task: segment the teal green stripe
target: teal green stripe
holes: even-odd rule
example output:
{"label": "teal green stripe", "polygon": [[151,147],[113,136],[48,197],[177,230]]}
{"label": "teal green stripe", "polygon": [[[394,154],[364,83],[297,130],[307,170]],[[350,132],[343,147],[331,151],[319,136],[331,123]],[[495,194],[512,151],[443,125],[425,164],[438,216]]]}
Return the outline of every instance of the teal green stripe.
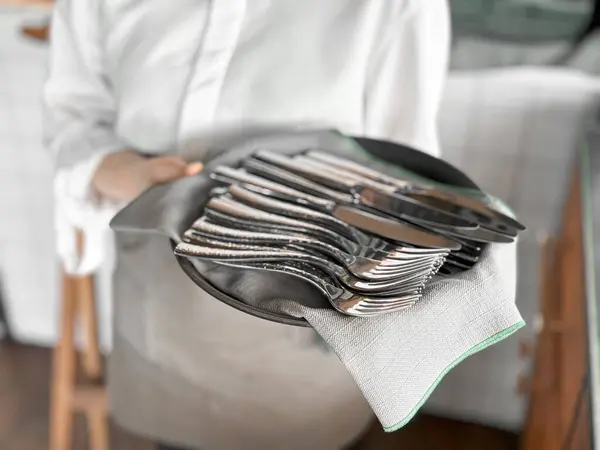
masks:
{"label": "teal green stripe", "polygon": [[510,327],[494,335],[475,346],[448,365],[442,372],[429,388],[419,402],[403,420],[394,426],[388,427],[384,427],[384,431],[391,432],[398,430],[408,423],[427,400],[433,391],[438,385],[446,374],[462,361],[473,354],[478,352],[506,338],[514,333],[525,325],[525,321],[521,321]]}

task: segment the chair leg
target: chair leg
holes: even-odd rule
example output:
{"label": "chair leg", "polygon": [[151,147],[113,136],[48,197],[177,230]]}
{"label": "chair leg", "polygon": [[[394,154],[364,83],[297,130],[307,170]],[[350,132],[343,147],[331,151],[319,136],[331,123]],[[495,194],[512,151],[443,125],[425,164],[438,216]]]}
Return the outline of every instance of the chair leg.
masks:
{"label": "chair leg", "polygon": [[89,412],[87,416],[89,434],[90,444],[90,450],[108,450],[108,438],[109,434],[108,423],[108,419],[105,413],[101,411],[94,410]]}
{"label": "chair leg", "polygon": [[63,289],[62,298],[61,331],[59,341],[53,353],[53,374],[51,390],[50,433],[50,450],[70,450],[72,444],[73,414],[71,406],[76,380],[76,355],[74,341],[74,325],[76,305],[76,292],[73,278],[65,274],[62,278]]}
{"label": "chair leg", "polygon": [[78,389],[75,396],[74,407],[77,410],[83,412],[86,418],[88,430],[89,442],[89,446],[90,450],[108,450],[109,446],[109,436],[108,413],[106,389],[102,386],[91,386],[89,387],[82,387]]}
{"label": "chair leg", "polygon": [[98,334],[98,322],[94,290],[93,276],[90,275],[76,278],[77,290],[77,300],[80,318],[85,341],[82,353],[82,368],[85,375],[90,381],[97,382],[101,380],[102,376],[102,363],[99,345]]}
{"label": "chair leg", "polygon": [[77,296],[78,314],[84,338],[84,345],[82,350],[81,367],[87,382],[93,382],[95,386],[86,387],[82,386],[77,388],[73,405],[75,410],[83,412],[87,422],[90,450],[108,450],[109,433],[106,392],[105,387],[101,384],[102,378],[102,361],[99,344],[98,333],[98,321],[94,289],[93,276],[89,275],[75,278]]}

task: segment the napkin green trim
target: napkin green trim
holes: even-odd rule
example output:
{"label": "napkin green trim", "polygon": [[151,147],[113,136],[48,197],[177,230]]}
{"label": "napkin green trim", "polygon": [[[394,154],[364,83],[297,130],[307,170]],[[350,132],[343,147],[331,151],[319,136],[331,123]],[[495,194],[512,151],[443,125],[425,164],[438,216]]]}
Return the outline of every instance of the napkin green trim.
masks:
{"label": "napkin green trim", "polygon": [[393,432],[403,427],[411,420],[426,401],[434,390],[438,385],[446,374],[462,361],[468,357],[510,336],[525,325],[525,321],[522,320],[514,325],[494,335],[475,346],[448,365],[431,385],[419,402],[402,421],[395,425],[388,427],[384,427],[384,432]]}

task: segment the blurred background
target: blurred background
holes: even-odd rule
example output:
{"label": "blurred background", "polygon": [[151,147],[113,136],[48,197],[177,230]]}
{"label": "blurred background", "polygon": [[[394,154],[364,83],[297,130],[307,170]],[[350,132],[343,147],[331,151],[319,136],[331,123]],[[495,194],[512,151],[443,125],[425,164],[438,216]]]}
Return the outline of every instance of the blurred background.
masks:
{"label": "blurred background", "polygon": [[[593,386],[596,381],[589,357],[591,330],[586,312],[596,299],[582,288],[592,274],[581,243],[586,215],[572,205],[578,204],[583,140],[598,118],[600,85],[600,2],[592,0],[451,0],[453,31],[451,69],[439,119],[443,155],[492,194],[506,201],[529,228],[519,243],[518,305],[528,325],[524,331],[470,358],[450,372],[413,423],[393,435],[383,435],[375,426],[363,448],[433,449],[468,448],[510,449],[593,448],[594,421],[592,400],[580,401],[582,379]],[[46,73],[48,19],[52,1],[0,1],[0,249],[0,450],[47,449],[51,385],[62,372],[52,375],[52,350],[66,336],[60,312],[72,307],[72,315],[83,319],[76,322],[75,341],[93,367],[95,355],[89,329],[97,324],[100,350],[110,351],[111,323],[109,268],[94,277],[93,299],[78,306],[66,305],[61,292],[62,276],[55,252],[51,182],[53,167],[42,145],[40,91]],[[78,412],[74,449],[95,448],[103,443],[89,439],[102,432],[90,425],[94,407],[102,409],[101,378],[97,377],[74,408]],[[111,449],[153,448],[113,428],[109,443]],[[66,353],[55,352],[54,370]],[[594,388],[587,387],[585,395],[592,396]],[[588,148],[589,153],[600,153],[600,148]]]}

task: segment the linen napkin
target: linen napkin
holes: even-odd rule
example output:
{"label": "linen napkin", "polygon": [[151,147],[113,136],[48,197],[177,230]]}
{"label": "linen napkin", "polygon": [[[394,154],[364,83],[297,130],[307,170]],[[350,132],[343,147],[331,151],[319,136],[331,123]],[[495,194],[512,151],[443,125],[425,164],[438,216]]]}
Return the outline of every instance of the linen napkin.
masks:
{"label": "linen napkin", "polygon": [[305,318],[315,330],[338,356],[356,382],[386,431],[394,431],[405,425],[419,409],[446,373],[467,357],[509,336],[525,324],[515,304],[516,244],[489,245],[478,263],[472,269],[452,277],[441,277],[430,284],[419,302],[410,309],[377,317],[363,318],[345,316],[331,309],[315,309],[290,301],[274,300],[260,303],[261,308]]}

